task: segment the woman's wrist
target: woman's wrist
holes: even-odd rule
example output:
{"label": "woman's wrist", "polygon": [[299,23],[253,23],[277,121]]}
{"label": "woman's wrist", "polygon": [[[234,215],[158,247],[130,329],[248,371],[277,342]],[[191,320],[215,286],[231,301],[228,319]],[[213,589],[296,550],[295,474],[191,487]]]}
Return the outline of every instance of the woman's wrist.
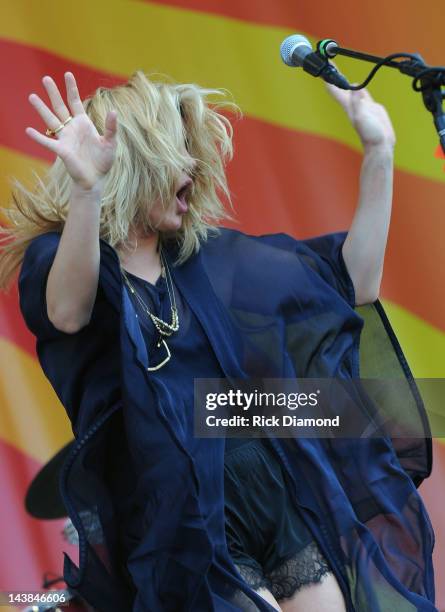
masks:
{"label": "woman's wrist", "polygon": [[104,187],[103,182],[100,181],[94,185],[90,187],[86,187],[74,181],[73,181],[72,185],[71,196],[71,201],[75,200],[79,200],[93,202],[100,202],[103,194]]}
{"label": "woman's wrist", "polygon": [[395,143],[387,141],[381,141],[383,142],[364,144],[364,155],[377,155],[391,159],[394,157],[394,153]]}

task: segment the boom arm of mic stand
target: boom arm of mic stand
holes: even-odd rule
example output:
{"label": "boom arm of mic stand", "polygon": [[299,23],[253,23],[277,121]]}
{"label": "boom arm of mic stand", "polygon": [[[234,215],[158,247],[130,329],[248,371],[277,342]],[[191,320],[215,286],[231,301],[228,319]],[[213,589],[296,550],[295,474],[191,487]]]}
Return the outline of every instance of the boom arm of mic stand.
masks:
{"label": "boom arm of mic stand", "polygon": [[[415,79],[429,68],[419,54],[402,53],[392,54],[385,58],[367,54],[349,49],[339,47],[335,40],[325,39],[317,43],[317,51],[321,56],[329,59],[337,55],[341,55],[377,64],[365,80],[360,86],[352,86],[351,89],[357,90],[366,86],[380,67],[385,66],[396,68],[401,72]],[[414,91],[421,91],[425,107],[433,115],[433,119],[440,141],[442,149],[445,155],[445,115],[443,111],[443,100],[445,96],[441,89],[445,82],[445,68],[437,73],[437,67],[431,75],[425,74],[420,77],[422,88],[416,90],[413,84]],[[399,62],[394,61],[393,57],[405,57],[410,59]]]}

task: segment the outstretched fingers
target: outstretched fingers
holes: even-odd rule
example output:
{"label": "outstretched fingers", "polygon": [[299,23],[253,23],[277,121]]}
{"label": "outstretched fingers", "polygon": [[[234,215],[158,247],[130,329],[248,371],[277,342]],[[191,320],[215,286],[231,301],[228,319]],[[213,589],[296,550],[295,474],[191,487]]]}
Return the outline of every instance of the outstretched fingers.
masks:
{"label": "outstretched fingers", "polygon": [[73,116],[84,114],[85,110],[80,97],[76,81],[74,75],[70,72],[65,72],[65,80],[67,96],[68,104],[70,109]]}
{"label": "outstretched fingers", "polygon": [[51,129],[56,129],[60,125],[61,121],[49,108],[37,94],[31,93],[28,99],[31,104],[40,116],[44,122],[47,127]]}
{"label": "outstretched fingers", "polygon": [[39,144],[42,145],[54,153],[58,154],[58,148],[59,144],[57,140],[52,138],[47,137],[31,127],[26,127],[25,131],[27,135]]}
{"label": "outstretched fingers", "polygon": [[113,110],[107,113],[105,121],[105,128],[104,137],[107,142],[111,144],[114,144],[116,140],[117,126],[117,111]]}
{"label": "outstretched fingers", "polygon": [[70,113],[66,105],[54,80],[49,76],[45,76],[42,80],[44,86],[51,102],[54,113],[59,119],[62,122],[66,121],[70,115]]}

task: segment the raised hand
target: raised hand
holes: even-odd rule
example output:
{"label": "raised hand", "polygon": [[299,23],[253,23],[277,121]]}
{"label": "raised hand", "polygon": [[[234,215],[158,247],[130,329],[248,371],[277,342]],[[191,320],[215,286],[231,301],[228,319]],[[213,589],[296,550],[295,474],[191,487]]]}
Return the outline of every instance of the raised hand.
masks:
{"label": "raised hand", "polygon": [[365,149],[369,149],[370,147],[383,145],[391,148],[394,147],[396,139],[392,123],[384,106],[374,101],[371,95],[367,89],[355,90],[343,90],[331,84],[325,83],[328,90],[332,97],[338,101],[345,111],[358,134]]}
{"label": "raised hand", "polygon": [[102,187],[106,175],[111,168],[115,158],[116,146],[117,116],[115,111],[111,111],[106,115],[104,136],[100,135],[93,123],[86,113],[80,98],[75,78],[72,73],[66,72],[65,81],[68,106],[66,105],[54,80],[46,75],[42,80],[52,106],[51,110],[40,97],[33,92],[28,99],[45,123],[49,130],[55,130],[72,117],[54,137],[50,137],[41,133],[32,127],[26,127],[26,134],[38,143],[55,153],[62,159],[68,172],[76,185],[87,191]]}

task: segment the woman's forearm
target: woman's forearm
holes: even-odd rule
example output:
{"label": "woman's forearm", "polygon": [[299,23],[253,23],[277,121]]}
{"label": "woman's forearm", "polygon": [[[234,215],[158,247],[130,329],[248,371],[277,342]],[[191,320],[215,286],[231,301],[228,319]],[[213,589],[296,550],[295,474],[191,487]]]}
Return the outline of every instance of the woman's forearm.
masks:
{"label": "woman's forearm", "polygon": [[74,185],[70,201],[69,210],[53,264],[50,270],[47,281],[46,294],[48,317],[55,327],[67,333],[74,333],[84,326],[89,322],[97,292],[100,260],[99,232],[101,189],[85,190]]}
{"label": "woman's forearm", "polygon": [[359,202],[351,226],[343,246],[343,257],[354,286],[357,305],[373,302],[378,298],[383,271],[384,259],[391,214],[393,187],[393,146],[385,143],[369,147],[365,150],[360,177]]}
{"label": "woman's forearm", "polygon": [[25,128],[27,135],[39,144],[58,156],[63,163],[73,185],[68,214],[55,257],[47,278],[46,289],[47,314],[54,326],[68,333],[74,333],[89,322],[97,293],[100,262],[100,217],[101,199],[107,176],[115,160],[117,141],[117,112],[110,109],[106,114],[103,134],[99,133],[85,109],[80,97],[75,77],[71,72],[65,72],[66,103],[54,80],[46,75],[42,81],[48,95],[49,105],[39,96],[33,92],[28,99],[48,128],[44,135],[32,127]]}

